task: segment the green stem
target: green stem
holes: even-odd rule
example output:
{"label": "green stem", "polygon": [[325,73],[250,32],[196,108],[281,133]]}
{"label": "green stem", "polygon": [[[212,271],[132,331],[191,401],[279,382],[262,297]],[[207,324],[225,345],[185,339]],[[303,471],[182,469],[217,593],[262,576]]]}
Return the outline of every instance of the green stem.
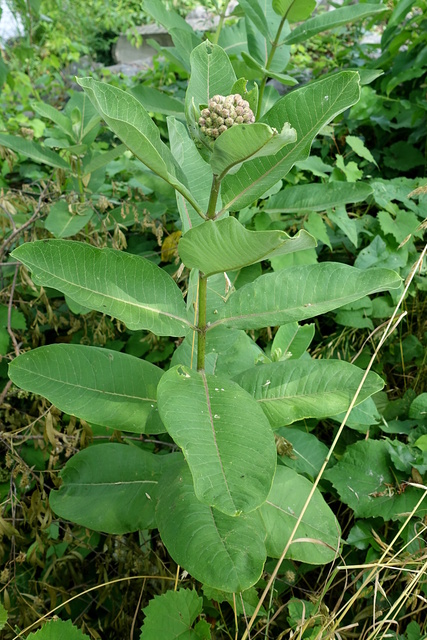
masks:
{"label": "green stem", "polygon": [[[274,39],[271,44],[271,48],[265,67],[268,71],[272,62],[278,46],[282,30],[286,20],[287,16],[287,11],[281,21]],[[267,73],[263,78],[260,86],[257,112],[256,116],[256,120],[259,120],[261,114],[263,97],[267,80],[269,75]]]}
{"label": "green stem", "polygon": [[198,329],[198,340],[197,363],[197,371],[204,371],[205,367],[206,339],[206,331],[207,327],[206,320],[207,294],[207,279],[203,274],[199,273],[198,302],[198,319],[197,323]]}
{"label": "green stem", "polygon": [[[197,358],[197,371],[204,371],[205,367],[206,342],[207,320],[207,278],[203,273],[199,272],[198,293],[198,312],[197,327],[198,335]],[[212,186],[206,216],[207,220],[213,220],[215,217],[216,206],[219,194],[221,182],[217,175],[213,175]]]}
{"label": "green stem", "polygon": [[79,198],[80,202],[84,202],[85,201],[84,188],[81,169],[82,169],[81,162],[80,158],[77,158],[76,162],[77,178],[79,190]]}
{"label": "green stem", "polygon": [[211,40],[213,44],[218,44],[219,37],[223,27],[225,20],[226,15],[225,14],[225,8],[224,8],[219,17],[219,22],[217,26],[217,28]]}
{"label": "green stem", "polygon": [[216,207],[220,189],[221,181],[217,175],[213,175],[213,178],[211,190],[206,216],[207,219],[214,219],[215,215]]}

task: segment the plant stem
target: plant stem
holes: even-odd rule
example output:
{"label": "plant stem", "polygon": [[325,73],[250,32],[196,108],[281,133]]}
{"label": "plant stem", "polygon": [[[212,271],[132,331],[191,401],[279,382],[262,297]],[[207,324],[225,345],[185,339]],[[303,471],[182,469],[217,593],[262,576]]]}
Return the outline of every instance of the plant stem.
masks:
{"label": "plant stem", "polygon": [[[207,325],[206,321],[207,295],[207,278],[203,273],[199,272],[198,291],[198,314],[197,325],[198,335],[197,358],[197,371],[204,371],[205,367],[206,341],[206,337]],[[206,216],[207,220],[212,221],[215,216],[216,206],[219,194],[220,186],[221,182],[217,176],[213,174],[213,179],[209,201]]]}
{"label": "plant stem", "polygon": [[207,219],[214,219],[215,217],[216,206],[219,194],[221,182],[218,176],[214,174],[212,184],[210,196],[206,216]]}
{"label": "plant stem", "polygon": [[[268,71],[271,64],[278,46],[281,33],[285,22],[287,17],[287,11],[281,21],[274,39],[271,44],[271,48],[265,67]],[[256,120],[259,120],[261,114],[263,97],[268,75],[264,75],[259,90],[259,94],[258,105],[257,109]]]}
{"label": "plant stem", "polygon": [[226,7],[224,7],[220,14],[219,19],[219,21],[215,32],[213,36],[212,37],[211,42],[214,44],[218,44],[219,37],[223,27],[226,15],[225,13]]}
{"label": "plant stem", "polygon": [[204,371],[205,367],[206,339],[206,318],[207,296],[207,278],[203,274],[199,273],[198,300],[198,320],[197,324],[198,330],[197,363],[197,371]]}

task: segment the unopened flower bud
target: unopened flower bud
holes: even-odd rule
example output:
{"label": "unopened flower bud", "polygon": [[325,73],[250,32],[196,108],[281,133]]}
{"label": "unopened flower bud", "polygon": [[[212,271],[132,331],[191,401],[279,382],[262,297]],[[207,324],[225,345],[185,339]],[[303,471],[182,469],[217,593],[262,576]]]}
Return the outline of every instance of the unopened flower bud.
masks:
{"label": "unopened flower bud", "polygon": [[250,108],[248,101],[244,100],[240,94],[233,94],[228,96],[215,95],[209,101],[208,107],[202,110],[198,123],[200,127],[201,133],[214,140],[222,133],[233,126],[241,124],[252,124],[255,120],[254,114]]}

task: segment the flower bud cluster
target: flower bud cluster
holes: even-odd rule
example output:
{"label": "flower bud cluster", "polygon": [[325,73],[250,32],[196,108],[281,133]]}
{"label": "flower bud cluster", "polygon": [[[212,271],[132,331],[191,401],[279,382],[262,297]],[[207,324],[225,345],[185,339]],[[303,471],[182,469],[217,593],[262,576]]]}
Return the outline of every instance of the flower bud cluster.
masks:
{"label": "flower bud cluster", "polygon": [[227,96],[215,95],[209,101],[208,107],[202,110],[198,123],[203,134],[214,140],[225,131],[233,126],[245,123],[250,124],[256,121],[254,115],[249,105],[248,101],[244,100],[240,94],[234,94]]}

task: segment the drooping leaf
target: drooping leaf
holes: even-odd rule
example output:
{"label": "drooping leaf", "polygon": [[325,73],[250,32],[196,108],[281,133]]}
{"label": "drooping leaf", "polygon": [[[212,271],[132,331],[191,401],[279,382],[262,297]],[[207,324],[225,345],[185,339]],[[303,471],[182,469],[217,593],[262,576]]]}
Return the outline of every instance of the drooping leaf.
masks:
{"label": "drooping leaf", "polygon": [[221,134],[214,143],[210,163],[213,171],[221,180],[228,173],[235,173],[244,161],[260,157],[275,155],[285,146],[296,141],[296,132],[288,123],[284,123],[280,132],[262,123],[245,124],[234,126]]}
{"label": "drooping leaf", "polygon": [[[188,187],[204,212],[207,210],[210,194],[212,182],[212,170],[209,164],[203,159],[189,135],[186,126],[174,118],[167,118],[168,130],[171,150],[177,162],[181,166],[185,167]],[[183,233],[195,226],[202,224],[203,220],[187,200],[178,192],[176,192],[176,197],[181,220]]]}
{"label": "drooping leaf", "polygon": [[270,490],[276,463],[276,452],[273,433],[268,422],[259,406],[247,392],[226,377],[211,375],[195,371],[180,365],[166,371],[158,386],[158,406],[161,419],[173,439],[182,449],[193,477],[196,496],[202,502],[232,516],[253,511],[264,502]]}
{"label": "drooping leaf", "polygon": [[179,100],[158,89],[141,84],[136,86],[131,89],[131,93],[137,98],[148,112],[160,113],[169,116],[173,116],[180,119],[184,119],[184,104]]}
{"label": "drooping leaf", "polygon": [[[347,362],[338,360],[301,360],[276,362],[257,366],[244,372],[235,378],[236,382],[258,401],[273,428],[284,426],[305,418],[325,418],[346,410],[355,394],[364,374],[363,370]],[[381,390],[384,384],[382,380],[377,374],[370,372],[357,399],[357,403],[361,403],[364,399]]]}
{"label": "drooping leaf", "polygon": [[4,146],[11,149],[16,152],[26,156],[39,163],[69,171],[70,168],[68,164],[60,155],[36,142],[8,134],[0,133],[0,145]]}
{"label": "drooping leaf", "polygon": [[[203,640],[207,636],[198,634],[197,627],[193,627],[196,618],[202,613],[203,603],[203,598],[198,596],[196,590],[180,589],[176,591],[170,590],[160,595],[154,596],[143,610],[145,617],[141,630],[140,640],[194,640]],[[208,628],[208,638],[210,638],[209,625],[205,622]]]}
{"label": "drooping leaf", "polygon": [[122,321],[132,330],[147,329],[158,335],[168,335],[179,336],[185,334],[185,328],[190,324],[186,319],[185,307],[180,290],[169,275],[150,261],[141,257],[106,248],[102,250],[83,243],[64,240],[50,240],[27,243],[14,250],[13,257],[21,261],[31,272],[35,283],[56,289],[67,295],[76,302],[86,307],[112,316]]}
{"label": "drooping leaf", "polygon": [[83,162],[83,172],[85,175],[90,174],[102,168],[117,158],[123,155],[127,148],[125,144],[120,144],[103,153],[100,153],[91,157],[86,161],[86,156]]}
{"label": "drooping leaf", "polygon": [[87,448],[79,452],[70,459],[60,473],[62,484],[59,489],[50,493],[50,505],[54,512],[60,517],[80,525],[94,530],[117,535],[154,527],[158,481],[161,474],[161,457],[132,446],[114,443],[106,443]]}
{"label": "drooping leaf", "polygon": [[231,327],[245,329],[253,329],[304,320],[337,308],[352,301],[382,290],[399,288],[401,279],[394,271],[373,268],[366,270],[361,270],[340,263],[321,263],[290,267],[274,273],[265,274],[232,294],[226,303],[218,312],[218,320],[212,322],[211,327],[221,324]]}
{"label": "drooping leaf", "polygon": [[149,415],[156,407],[156,389],[163,371],[151,363],[117,351],[84,345],[52,344],[23,353],[11,362],[9,368],[10,379],[19,387],[45,397],[62,411],[93,423],[125,431],[143,433],[145,423]]}
{"label": "drooping leaf", "polygon": [[262,121],[279,131],[286,121],[297,131],[297,142],[286,146],[274,156],[254,159],[244,163],[237,173],[226,176],[222,183],[223,209],[239,210],[250,204],[264,193],[288,172],[297,161],[305,160],[309,155],[312,142],[314,138],[324,125],[359,99],[359,77],[357,73],[344,71],[291,92],[276,102],[272,108],[263,116]]}
{"label": "drooping leaf", "polygon": [[264,210],[268,213],[286,213],[308,211],[324,211],[333,207],[349,203],[360,202],[366,200],[373,192],[372,188],[367,184],[359,182],[355,183],[340,182],[312,184],[289,187],[270,197],[266,203]]}
{"label": "drooping leaf", "polygon": [[315,247],[317,242],[306,232],[302,229],[296,236],[290,237],[285,231],[248,231],[235,217],[230,217],[217,221],[207,221],[202,225],[190,230],[181,238],[178,249],[180,257],[187,267],[200,269],[207,276],[226,271],[233,271],[266,259],[271,259],[280,255]]}
{"label": "drooping leaf", "polygon": [[51,120],[53,122],[66,134],[71,137],[72,140],[77,141],[77,139],[73,131],[71,118],[66,116],[65,114],[54,107],[44,102],[32,102],[32,107],[36,113]]}
{"label": "drooping leaf", "polygon": [[270,35],[275,35],[269,33],[269,28],[266,17],[265,13],[262,8],[260,3],[256,0],[242,0],[239,4],[243,9],[245,14],[253,23],[264,37],[266,40],[270,39]]}
{"label": "drooping leaf", "polygon": [[[387,521],[405,518],[414,508],[423,495],[423,490],[413,487],[402,487],[401,481],[396,479],[396,472],[392,473],[392,465],[386,441],[364,440],[347,447],[346,451],[340,461],[331,469],[325,472],[324,477],[333,484],[344,503],[354,510],[355,516],[362,518],[379,517]],[[427,497],[424,492],[425,498],[415,515],[423,518],[427,513]],[[407,476],[402,476],[402,480],[407,480]]]}
{"label": "drooping leaf", "polygon": [[97,81],[92,78],[80,78],[78,82],[86,92],[94,105],[108,125],[114,132],[141,162],[175,188],[200,212],[200,208],[186,186],[184,172],[176,163],[169,149],[161,140],[159,130],[142,105],[132,94],[127,93],[116,87]]}
{"label": "drooping leaf", "polygon": [[279,16],[284,17],[290,22],[298,22],[306,20],[311,14],[316,6],[316,0],[272,0],[272,5],[274,10]]}
{"label": "drooping leaf", "polygon": [[264,541],[265,534],[260,517],[258,512],[231,517],[199,501],[194,493],[193,480],[187,465],[183,463],[163,474],[159,486],[159,500],[156,511],[156,521],[162,540],[173,559],[197,580],[212,587],[231,592],[239,592],[249,588],[257,582],[261,575],[266,557]]}
{"label": "drooping leaf", "polygon": [[[250,0],[238,5],[244,8],[247,44],[249,59],[244,48],[241,53],[243,60],[249,66],[253,64],[254,68],[258,68],[261,78],[265,75],[269,77],[275,77],[277,73],[282,74],[289,64],[290,56],[290,47],[283,45],[283,38],[289,31],[288,22],[283,23],[282,18],[274,11],[271,1],[259,0]],[[280,30],[281,37],[272,55],[272,44]],[[248,9],[250,4],[253,9],[250,13]]]}
{"label": "drooping leaf", "polygon": [[363,19],[370,16],[382,13],[388,9],[385,5],[363,3],[336,9],[332,11],[328,11],[307,20],[293,29],[289,35],[284,40],[287,45],[304,42],[318,33],[344,25],[354,21]]}
{"label": "drooping leaf", "polygon": [[50,620],[40,629],[34,633],[30,633],[27,637],[27,640],[58,640],[59,637],[62,640],[88,640],[90,636],[88,636],[75,626],[74,626],[70,620],[65,621],[59,620]]}
{"label": "drooping leaf", "polygon": [[[291,469],[280,465],[277,469],[272,489],[265,504],[259,509],[267,531],[266,546],[268,555],[275,558],[280,557],[288,541],[299,516],[312,488],[311,482]],[[334,514],[321,495],[320,491],[316,489],[294,537],[295,542],[291,543],[286,557],[295,560],[311,564],[323,564],[332,562],[339,553],[340,539],[340,528]]]}
{"label": "drooping leaf", "polygon": [[89,221],[93,215],[93,209],[89,207],[82,212],[74,214],[70,213],[68,205],[65,201],[59,200],[54,203],[51,207],[48,215],[45,221],[45,228],[57,238],[66,238],[76,235]]}

